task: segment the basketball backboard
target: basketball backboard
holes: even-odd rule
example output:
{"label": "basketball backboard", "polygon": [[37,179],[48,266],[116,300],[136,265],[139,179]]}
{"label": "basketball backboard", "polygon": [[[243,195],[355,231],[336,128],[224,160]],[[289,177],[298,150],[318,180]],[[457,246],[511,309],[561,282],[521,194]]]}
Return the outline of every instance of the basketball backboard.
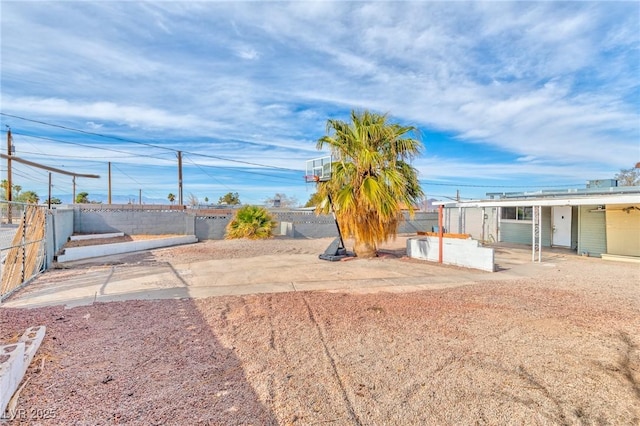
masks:
{"label": "basketball backboard", "polygon": [[306,165],[306,170],[305,181],[310,182],[327,181],[331,178],[332,168],[332,160],[331,156],[325,156],[315,159],[307,160]]}

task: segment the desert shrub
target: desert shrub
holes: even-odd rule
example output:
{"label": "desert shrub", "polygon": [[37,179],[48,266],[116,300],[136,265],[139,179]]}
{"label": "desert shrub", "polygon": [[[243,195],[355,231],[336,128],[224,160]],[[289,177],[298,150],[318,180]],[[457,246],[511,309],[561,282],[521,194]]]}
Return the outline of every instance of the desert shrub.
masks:
{"label": "desert shrub", "polygon": [[273,236],[272,231],[276,224],[271,214],[263,207],[249,205],[240,208],[236,213],[234,217],[227,225],[225,239],[232,239],[243,238],[254,239],[265,239]]}

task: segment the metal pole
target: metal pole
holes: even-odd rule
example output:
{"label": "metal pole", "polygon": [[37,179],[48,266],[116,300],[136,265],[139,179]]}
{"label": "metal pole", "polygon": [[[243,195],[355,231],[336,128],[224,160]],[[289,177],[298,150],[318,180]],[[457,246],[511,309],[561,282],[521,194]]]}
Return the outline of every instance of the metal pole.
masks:
{"label": "metal pole", "polygon": [[112,203],[112,195],[111,176],[111,162],[108,162],[108,204],[111,205]]}
{"label": "metal pole", "polygon": [[536,244],[536,236],[537,218],[535,205],[532,210],[532,258],[532,262],[535,262]]}
{"label": "metal pole", "polygon": [[441,204],[439,205],[438,216],[438,228],[439,250],[439,258],[438,262],[443,264],[443,205]]}
{"label": "metal pole", "polygon": [[178,193],[179,201],[179,205],[183,206],[183,186],[182,165],[182,153],[183,152],[179,151],[177,152],[178,158],[178,179],[179,195]]}
{"label": "metal pole", "polygon": [[340,248],[345,249],[346,247],[344,243],[341,231],[333,205],[332,199],[329,193],[328,195],[328,199],[330,203],[331,208],[334,219],[338,232],[340,240],[341,246]]}
{"label": "metal pole", "polygon": [[51,209],[51,203],[52,189],[51,191],[52,185],[52,174],[53,173],[49,172],[49,178],[48,197],[48,209]]}
{"label": "metal pole", "polygon": [[11,161],[12,149],[12,141],[11,130],[9,127],[7,134],[7,179],[6,198],[8,202],[7,217],[7,223],[12,225],[12,204],[11,206],[12,198],[12,165]]}
{"label": "metal pole", "polygon": [[542,208],[543,207],[539,206],[537,207],[538,211],[538,260],[539,264],[541,261],[542,243],[541,245],[542,235],[542,222],[541,218],[542,214]]}
{"label": "metal pole", "polygon": [[139,205],[142,205],[142,189],[139,189]]}
{"label": "metal pole", "polygon": [[482,233],[481,238],[482,244],[485,244],[486,243],[485,236],[486,221],[487,217],[485,207],[483,207],[482,210]]}

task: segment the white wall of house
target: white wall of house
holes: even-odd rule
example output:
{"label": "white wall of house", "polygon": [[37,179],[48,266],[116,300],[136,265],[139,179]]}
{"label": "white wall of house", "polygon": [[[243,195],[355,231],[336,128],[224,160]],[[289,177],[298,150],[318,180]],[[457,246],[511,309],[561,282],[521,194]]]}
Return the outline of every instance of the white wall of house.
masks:
{"label": "white wall of house", "polygon": [[627,256],[636,256],[640,257],[640,204],[634,205],[607,205],[605,214],[606,218],[607,254]]}
{"label": "white wall of house", "polygon": [[472,238],[481,242],[485,242],[489,243],[498,241],[498,207],[487,207],[485,208],[446,208],[444,214],[444,227],[447,232],[462,234],[470,234]]}
{"label": "white wall of house", "polygon": [[596,205],[587,205],[578,207],[578,245],[577,250],[578,254],[594,257],[598,257],[607,252],[606,225],[605,214],[605,210],[600,208]]}

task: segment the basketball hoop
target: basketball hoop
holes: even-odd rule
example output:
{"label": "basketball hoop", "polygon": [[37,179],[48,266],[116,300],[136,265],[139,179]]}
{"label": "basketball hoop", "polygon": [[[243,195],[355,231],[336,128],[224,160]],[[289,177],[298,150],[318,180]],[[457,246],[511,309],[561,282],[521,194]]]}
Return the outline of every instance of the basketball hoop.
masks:
{"label": "basketball hoop", "polygon": [[305,175],[304,178],[306,183],[315,182],[319,182],[320,180],[320,176],[314,175]]}

